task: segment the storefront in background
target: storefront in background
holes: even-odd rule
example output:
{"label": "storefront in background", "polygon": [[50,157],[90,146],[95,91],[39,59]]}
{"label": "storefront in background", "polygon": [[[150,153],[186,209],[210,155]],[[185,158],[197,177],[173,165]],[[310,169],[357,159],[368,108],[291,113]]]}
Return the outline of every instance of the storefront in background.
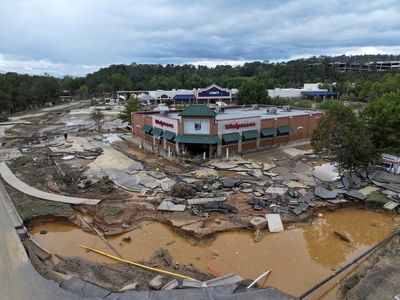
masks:
{"label": "storefront in background", "polygon": [[287,108],[276,108],[272,109],[267,107],[254,108],[244,107],[227,108],[223,113],[217,113],[206,105],[202,104],[190,105],[184,110],[180,112],[176,111],[168,112],[162,115],[158,112],[137,112],[132,114],[132,133],[162,150],[178,153],[187,153],[195,155],[205,155],[209,157],[224,156],[228,154],[248,152],[271,147],[294,141],[308,139],[317,125],[319,119],[323,114],[322,112]]}

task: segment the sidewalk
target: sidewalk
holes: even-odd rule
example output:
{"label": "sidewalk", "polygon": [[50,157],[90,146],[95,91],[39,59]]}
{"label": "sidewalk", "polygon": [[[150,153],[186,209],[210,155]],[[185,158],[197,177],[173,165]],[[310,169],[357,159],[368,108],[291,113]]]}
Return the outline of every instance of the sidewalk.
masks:
{"label": "sidewalk", "polygon": [[98,204],[101,200],[81,198],[78,198],[60,195],[44,192],[30,186],[23,182],[14,175],[8,167],[4,161],[0,165],[0,174],[6,183],[21,192],[30,196],[44,200],[63,203],[71,204],[94,205]]}

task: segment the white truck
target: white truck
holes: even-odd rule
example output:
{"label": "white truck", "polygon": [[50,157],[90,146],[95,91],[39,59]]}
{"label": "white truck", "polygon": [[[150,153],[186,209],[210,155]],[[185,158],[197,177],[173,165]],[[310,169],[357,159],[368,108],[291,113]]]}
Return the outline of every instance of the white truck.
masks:
{"label": "white truck", "polygon": [[400,173],[400,157],[394,155],[386,154],[382,154],[381,157],[383,168],[387,171],[395,175],[399,175]]}

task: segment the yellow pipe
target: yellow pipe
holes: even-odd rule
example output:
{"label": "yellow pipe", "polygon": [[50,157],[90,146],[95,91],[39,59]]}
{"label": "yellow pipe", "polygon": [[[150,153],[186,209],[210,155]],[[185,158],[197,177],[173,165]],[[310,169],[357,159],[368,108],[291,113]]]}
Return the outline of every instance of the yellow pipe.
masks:
{"label": "yellow pipe", "polygon": [[194,281],[199,281],[195,279],[187,276],[186,276],[160,269],[151,267],[137,263],[120,258],[104,252],[82,245],[79,246],[82,248],[91,251],[104,256],[115,260],[121,262],[129,264],[146,269],[157,272],[173,276],[191,280]]}

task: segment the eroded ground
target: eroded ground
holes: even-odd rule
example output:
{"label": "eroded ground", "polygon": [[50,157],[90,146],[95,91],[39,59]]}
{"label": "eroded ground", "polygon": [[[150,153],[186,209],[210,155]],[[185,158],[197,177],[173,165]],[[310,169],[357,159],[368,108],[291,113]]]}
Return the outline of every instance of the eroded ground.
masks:
{"label": "eroded ground", "polygon": [[[338,268],[381,240],[399,225],[398,218],[381,211],[383,204],[397,199],[398,182],[388,182],[386,176],[373,170],[360,170],[355,174],[346,174],[341,181],[334,167],[327,160],[312,153],[310,146],[305,143],[213,161],[166,158],[141,147],[141,143],[134,138],[117,118],[120,108],[103,108],[105,119],[102,133],[96,132],[86,103],[78,103],[73,107],[57,107],[30,114],[17,116],[15,125],[0,126],[3,141],[0,156],[18,178],[37,189],[57,194],[103,200],[96,206],[77,206],[34,199],[8,186],[7,189],[21,215],[28,225],[34,238],[63,259],[54,259],[51,264],[38,260],[36,265],[44,273],[59,272],[78,276],[114,291],[129,283],[124,272],[138,275],[133,279],[139,284],[138,289],[147,289],[153,273],[124,266],[110,266],[110,261],[82,250],[77,245],[81,243],[108,252],[113,251],[94,233],[93,226],[126,258],[192,275],[199,280],[232,272],[253,280],[264,271],[272,269],[272,273],[263,284],[271,285],[294,295],[299,295]],[[270,213],[279,214],[286,231],[273,234],[268,232],[266,224],[257,231],[250,222],[254,217],[263,217]],[[167,250],[173,262],[167,263],[152,255],[160,248]],[[351,243],[346,243],[334,235],[333,230],[351,239]],[[62,137],[67,131],[68,139]]]}

